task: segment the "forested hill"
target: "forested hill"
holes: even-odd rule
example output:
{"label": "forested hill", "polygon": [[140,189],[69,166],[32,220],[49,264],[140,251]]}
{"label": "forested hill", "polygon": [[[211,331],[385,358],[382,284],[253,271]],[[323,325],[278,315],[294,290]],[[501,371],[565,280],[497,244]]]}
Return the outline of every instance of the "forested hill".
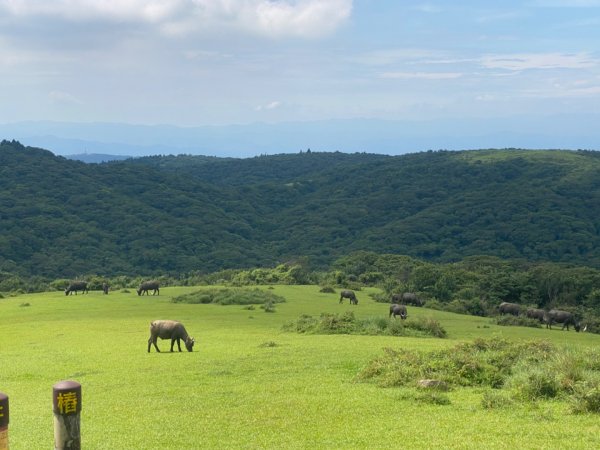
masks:
{"label": "forested hill", "polygon": [[338,257],[358,250],[403,254],[435,261],[450,261],[477,254],[565,262],[600,267],[600,161],[600,152],[500,150],[420,153],[394,157],[378,155],[309,152],[242,159],[183,156],[150,157],[100,164],[87,164],[58,157],[47,151],[26,147],[14,141],[0,143],[0,271],[51,277],[71,277],[92,273],[109,275],[176,273],[271,265],[305,256],[315,265],[327,264]]}

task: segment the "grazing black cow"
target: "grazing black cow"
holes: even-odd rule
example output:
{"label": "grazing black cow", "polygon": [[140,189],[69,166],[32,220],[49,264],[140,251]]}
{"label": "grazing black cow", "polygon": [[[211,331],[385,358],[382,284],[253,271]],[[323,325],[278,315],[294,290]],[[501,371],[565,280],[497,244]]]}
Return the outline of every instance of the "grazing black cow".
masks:
{"label": "grazing black cow", "polygon": [[142,295],[144,294],[149,295],[148,291],[153,289],[153,295],[160,295],[159,290],[159,282],[157,281],[147,281],[142,283],[137,291],[138,296]]}
{"label": "grazing black cow", "polygon": [[392,294],[391,303],[402,304],[408,305],[419,306],[417,307],[423,306],[423,302],[418,298],[416,294],[408,292],[404,293],[398,294]]}
{"label": "grazing black cow", "polygon": [[533,319],[537,319],[540,323],[543,323],[546,312],[542,309],[530,308],[528,308],[526,312],[526,317]]}
{"label": "grazing black cow", "polygon": [[358,300],[354,292],[350,290],[342,290],[340,294],[340,298],[339,303],[342,303],[344,298],[348,298],[351,305],[352,304],[356,305],[358,304]]}
{"label": "grazing black cow", "polygon": [[391,304],[389,310],[389,317],[391,318],[393,314],[394,320],[398,314],[403,321],[407,318],[407,309],[405,305],[393,304]]}
{"label": "grazing black cow", "polygon": [[499,306],[499,310],[500,314],[504,315],[505,314],[510,314],[516,316],[520,314],[521,307],[519,304],[504,302],[502,302]]}
{"label": "grazing black cow", "polygon": [[553,323],[563,323],[561,330],[567,329],[568,332],[570,324],[575,328],[576,332],[579,332],[581,328],[580,322],[578,321],[572,313],[565,311],[554,309],[552,309],[545,314],[544,319],[547,328],[551,329]]}
{"label": "grazing black cow", "polygon": [[65,295],[71,295],[74,291],[77,296],[77,291],[82,291],[84,294],[88,292],[88,283],[85,281],[74,281],[69,284],[69,285],[65,290]]}

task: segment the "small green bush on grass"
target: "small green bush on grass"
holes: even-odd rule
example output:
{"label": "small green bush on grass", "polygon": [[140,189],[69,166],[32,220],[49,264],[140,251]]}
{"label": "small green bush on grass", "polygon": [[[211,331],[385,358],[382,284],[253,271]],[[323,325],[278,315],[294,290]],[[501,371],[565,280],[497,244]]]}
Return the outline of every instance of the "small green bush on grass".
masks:
{"label": "small green bush on grass", "polygon": [[284,298],[271,292],[258,289],[205,289],[182,295],[172,298],[171,302],[176,303],[199,304],[241,305],[261,304],[265,305],[269,302],[271,311],[274,310],[274,304],[285,302]]}
{"label": "small green bush on grass", "polygon": [[461,343],[451,348],[431,352],[401,351],[385,348],[385,355],[372,361],[359,375],[360,380],[373,380],[383,386],[400,386],[414,383],[424,377],[443,381],[452,386],[487,386],[493,388],[500,388],[511,374],[514,366],[519,360],[537,361],[547,358],[553,347],[545,343],[511,343],[502,339],[478,339],[470,343]]}
{"label": "small green bush on grass", "polygon": [[600,380],[596,379],[576,384],[571,400],[571,411],[576,414],[587,413],[600,413]]}
{"label": "small green bush on grass", "polygon": [[539,320],[525,317],[521,316],[516,316],[506,315],[495,318],[494,323],[498,325],[505,326],[520,326],[536,328],[540,328],[541,326]]}
{"label": "small green bush on grass", "polygon": [[374,335],[411,336],[430,336],[442,338],[446,337],[447,333],[438,321],[430,318],[424,318],[410,319],[405,321],[380,317],[357,319],[351,310],[341,314],[329,313],[322,313],[318,318],[306,315],[302,315],[295,321],[284,324],[283,330],[311,334],[351,334]]}
{"label": "small green bush on grass", "polygon": [[415,398],[418,402],[427,404],[440,405],[448,405],[452,403],[449,398],[446,394],[437,392],[433,392],[426,392],[418,394]]}
{"label": "small green bush on grass", "polygon": [[334,287],[330,286],[322,286],[319,291],[319,292],[324,293],[330,293],[335,294],[336,292]]}
{"label": "small green bush on grass", "polygon": [[275,312],[275,305],[272,299],[268,299],[266,300],[265,300],[264,304],[260,306],[264,311],[265,312]]}
{"label": "small green bush on grass", "polygon": [[484,392],[481,400],[481,404],[482,408],[487,409],[498,409],[508,407],[514,403],[512,399],[504,393],[500,391],[491,389]]}
{"label": "small green bush on grass", "polygon": [[[600,370],[589,356],[594,350],[579,351],[555,346],[545,341],[512,342],[502,339],[477,339],[472,342],[459,344],[451,348],[431,352],[384,349],[384,356],[372,360],[357,376],[358,381],[374,381],[382,387],[409,386],[424,378],[439,380],[449,385],[466,387],[479,386],[491,388],[484,392],[481,404],[484,409],[504,407],[512,402],[511,397],[522,402],[535,402],[548,399],[563,398],[569,399],[573,413],[600,412]],[[494,391],[490,389],[503,389],[503,391]]]}
{"label": "small green bush on grass", "polygon": [[522,372],[513,377],[512,384],[516,397],[523,400],[532,401],[540,399],[547,399],[556,397],[560,391],[560,384],[555,374],[536,367],[533,367],[528,370]]}

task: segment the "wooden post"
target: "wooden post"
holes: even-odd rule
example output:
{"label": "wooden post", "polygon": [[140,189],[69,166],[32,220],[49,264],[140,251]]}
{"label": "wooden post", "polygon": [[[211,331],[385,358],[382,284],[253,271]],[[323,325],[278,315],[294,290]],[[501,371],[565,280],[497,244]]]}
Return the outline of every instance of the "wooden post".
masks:
{"label": "wooden post", "polygon": [[82,406],[81,386],[78,382],[72,381],[62,381],[53,385],[53,402],[54,424],[54,446],[55,450],[81,450],[80,425],[80,414]]}
{"label": "wooden post", "polygon": [[1,392],[0,393],[0,450],[9,450],[8,439],[9,412],[9,400],[7,395]]}

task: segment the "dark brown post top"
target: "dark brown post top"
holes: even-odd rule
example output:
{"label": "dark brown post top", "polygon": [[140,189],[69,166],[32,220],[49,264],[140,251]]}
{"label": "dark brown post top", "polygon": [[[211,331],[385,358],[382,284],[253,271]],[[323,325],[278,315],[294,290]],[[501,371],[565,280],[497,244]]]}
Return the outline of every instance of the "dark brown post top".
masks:
{"label": "dark brown post top", "polygon": [[7,395],[1,392],[0,393],[0,429],[7,428],[9,421],[9,400]]}
{"label": "dark brown post top", "polygon": [[81,386],[78,382],[72,381],[63,381],[56,383],[53,387],[53,411],[55,414],[66,415],[70,415],[79,414],[82,408],[81,402],[82,404]]}

